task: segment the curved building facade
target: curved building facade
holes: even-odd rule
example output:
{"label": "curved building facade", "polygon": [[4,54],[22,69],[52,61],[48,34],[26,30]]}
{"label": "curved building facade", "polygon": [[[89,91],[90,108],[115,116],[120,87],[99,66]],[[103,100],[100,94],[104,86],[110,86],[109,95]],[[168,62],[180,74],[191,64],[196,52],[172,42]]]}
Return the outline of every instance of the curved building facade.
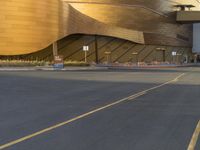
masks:
{"label": "curved building facade", "polygon": [[195,0],[114,0],[44,0],[40,1],[30,0],[9,0],[9,1],[0,1],[0,16],[1,20],[0,29],[0,55],[18,55],[34,53],[51,45],[52,43],[72,34],[80,34],[99,35],[120,38],[140,44],[146,44],[168,46],[192,47],[192,25],[188,24],[185,25],[176,23],[175,13],[176,9],[173,5],[182,4],[192,4],[198,9],[199,3]]}

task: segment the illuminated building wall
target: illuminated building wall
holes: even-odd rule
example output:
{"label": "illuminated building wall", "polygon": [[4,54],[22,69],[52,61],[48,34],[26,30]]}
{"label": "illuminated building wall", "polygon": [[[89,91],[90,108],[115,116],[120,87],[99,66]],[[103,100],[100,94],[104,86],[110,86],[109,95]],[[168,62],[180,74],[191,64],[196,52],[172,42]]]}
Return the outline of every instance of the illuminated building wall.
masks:
{"label": "illuminated building wall", "polygon": [[196,6],[200,5],[194,0],[146,0],[69,0],[44,0],[40,1],[32,0],[7,0],[5,1],[0,1],[0,17],[1,21],[0,28],[0,55],[16,55],[32,53],[43,49],[54,42],[66,36],[77,33],[94,34],[110,36],[124,39],[132,41],[136,43],[145,44],[149,44],[166,45],[191,47],[192,43],[192,25],[183,25],[175,23],[175,10],[174,5],[179,4],[188,3]]}

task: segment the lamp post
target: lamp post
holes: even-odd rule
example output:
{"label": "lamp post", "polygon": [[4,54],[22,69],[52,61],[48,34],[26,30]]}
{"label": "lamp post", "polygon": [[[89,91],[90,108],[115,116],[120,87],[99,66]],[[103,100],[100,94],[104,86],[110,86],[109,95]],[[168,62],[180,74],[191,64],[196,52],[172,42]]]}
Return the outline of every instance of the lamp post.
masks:
{"label": "lamp post", "polygon": [[138,52],[133,52],[132,54],[133,58],[132,56],[132,62],[134,62],[134,55],[136,59],[136,63],[138,66]]}
{"label": "lamp post", "polygon": [[176,57],[177,55],[177,65],[179,63],[179,59],[181,58],[178,57],[183,55],[179,53],[177,53]]}
{"label": "lamp post", "polygon": [[110,62],[110,58],[111,52],[109,51],[107,51],[105,52],[107,64]]}
{"label": "lamp post", "polygon": [[[165,54],[166,49],[164,48],[156,48],[157,51],[161,51],[162,52],[162,56],[163,58],[162,59],[164,63],[166,61]],[[156,60],[157,62],[157,59]]]}
{"label": "lamp post", "polygon": [[198,58],[197,52],[194,56],[194,63],[197,63],[197,56]]}

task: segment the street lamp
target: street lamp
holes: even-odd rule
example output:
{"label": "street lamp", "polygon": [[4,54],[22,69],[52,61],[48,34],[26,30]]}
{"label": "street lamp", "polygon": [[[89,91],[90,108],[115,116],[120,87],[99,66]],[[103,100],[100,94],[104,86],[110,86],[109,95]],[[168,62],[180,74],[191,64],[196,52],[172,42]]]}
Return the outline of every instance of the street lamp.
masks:
{"label": "street lamp", "polygon": [[183,55],[180,53],[178,53],[176,54],[177,58],[177,63],[179,63],[179,59],[181,58],[178,57]]}
{"label": "street lamp", "polygon": [[136,63],[138,66],[138,52],[133,52],[132,54],[133,58],[132,56],[132,62],[134,62],[134,55],[136,59]]}
{"label": "street lamp", "polygon": [[110,51],[105,51],[107,52],[104,52],[106,56],[107,65],[110,61],[110,57],[111,53]]}
{"label": "street lamp", "polygon": [[197,59],[198,55],[197,52],[194,56],[194,63],[197,63]]}
{"label": "street lamp", "polygon": [[163,62],[167,61],[166,60],[165,57],[165,53],[166,49],[164,48],[156,48],[157,51],[161,51],[162,53],[163,60],[162,58]]}

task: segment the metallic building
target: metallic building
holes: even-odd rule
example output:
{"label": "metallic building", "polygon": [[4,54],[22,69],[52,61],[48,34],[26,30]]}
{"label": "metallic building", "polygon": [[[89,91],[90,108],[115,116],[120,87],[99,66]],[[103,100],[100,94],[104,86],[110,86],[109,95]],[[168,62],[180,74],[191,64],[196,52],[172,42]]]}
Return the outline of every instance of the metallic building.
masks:
{"label": "metallic building", "polygon": [[192,24],[181,24],[176,22],[176,9],[175,5],[182,4],[191,4],[197,7],[193,8],[198,10],[200,4],[195,0],[44,0],[40,1],[32,0],[7,0],[5,1],[0,1],[0,17],[1,21],[0,28],[0,55],[17,55],[33,53],[45,48],[52,44],[52,43],[69,35],[78,33],[81,34],[102,35],[114,37],[131,41],[135,43],[157,45],[187,47],[192,47]]}

